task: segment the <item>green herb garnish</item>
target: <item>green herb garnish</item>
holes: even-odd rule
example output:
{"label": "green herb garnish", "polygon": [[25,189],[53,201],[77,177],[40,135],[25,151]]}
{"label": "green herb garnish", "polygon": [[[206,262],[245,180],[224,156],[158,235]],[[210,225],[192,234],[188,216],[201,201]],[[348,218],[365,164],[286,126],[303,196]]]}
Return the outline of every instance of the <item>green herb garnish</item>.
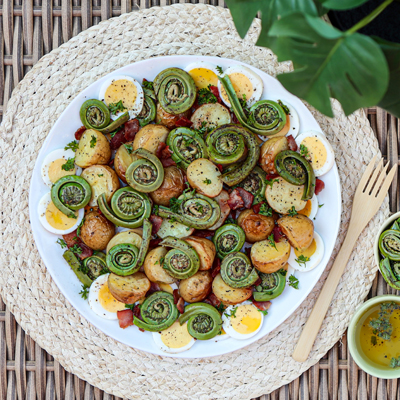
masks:
{"label": "green herb garnish", "polygon": [[150,90],[154,90],[153,82],[151,81],[150,81],[143,79],[142,83],[142,87]]}
{"label": "green herb garnish", "polygon": [[292,274],[291,276],[290,274],[289,281],[289,286],[290,286],[296,289],[299,289],[299,282],[298,278],[297,278]]}
{"label": "green herb garnish", "polygon": [[69,171],[73,170],[75,167],[74,162],[75,164],[75,158],[68,158],[66,162],[61,166],[62,170]]}
{"label": "green herb garnish", "polygon": [[92,134],[90,144],[90,148],[94,148],[97,142],[97,138],[93,135]]}
{"label": "green herb garnish", "polygon": [[81,247],[77,244],[76,244],[69,249],[74,253],[80,255],[78,254],[82,254],[83,251]]}
{"label": "green herb garnish", "polygon": [[198,98],[197,100],[199,105],[210,103],[216,103],[217,101],[217,97],[212,93],[210,89],[211,85],[207,85],[209,86],[207,88],[203,88],[198,91]]}
{"label": "green herb garnish", "polygon": [[79,293],[83,299],[87,300],[89,292],[89,286],[85,285],[82,285],[82,289]]}
{"label": "green herb garnish", "polygon": [[260,208],[259,214],[269,217],[272,216],[272,208],[268,207],[269,206],[265,203],[263,203]]}
{"label": "green herb garnish", "polygon": [[70,149],[74,151],[75,153],[79,146],[78,141],[74,140],[72,141],[65,146],[64,150],[66,150]]}
{"label": "green herb garnish", "polygon": [[128,154],[132,154],[133,150],[133,149],[132,145],[126,144],[124,144],[125,147],[128,153]]}
{"label": "green herb garnish", "polygon": [[306,256],[302,255],[299,256],[299,257],[294,260],[300,265],[304,264],[303,265],[305,268],[306,266],[306,262],[310,261],[310,258]]}
{"label": "green herb garnish", "polygon": [[116,103],[112,103],[108,105],[108,107],[110,111],[111,114],[114,115],[121,111],[121,112],[125,110],[125,108],[121,100]]}
{"label": "green herb garnish", "polygon": [[286,276],[287,275],[287,271],[285,269],[281,269],[277,271],[279,272],[278,273],[282,275],[282,276]]}
{"label": "green herb garnish", "polygon": [[395,358],[393,357],[390,362],[390,367],[393,368],[400,368],[400,356],[397,358]]}
{"label": "green herb garnish", "polygon": [[64,239],[59,238],[56,242],[56,243],[60,245],[62,249],[67,247],[67,245]]}
{"label": "green herb garnish", "polygon": [[274,247],[277,252],[278,250],[276,246],[275,240],[274,239],[274,235],[272,234],[268,236],[268,241],[271,246]]}
{"label": "green herb garnish", "polygon": [[218,73],[222,75],[223,73],[222,67],[218,66],[216,66],[216,68],[218,72]]}
{"label": "green herb garnish", "polygon": [[81,227],[82,227],[85,221],[85,219],[84,217],[78,226],[77,229],[77,236],[80,236],[81,231]]}
{"label": "green herb garnish", "polygon": [[381,309],[379,313],[379,318],[374,319],[369,322],[369,326],[373,329],[373,333],[379,337],[384,340],[390,340],[393,332],[393,327],[390,322],[390,318],[392,314],[395,310],[400,309],[400,305],[399,305],[394,302],[386,302],[381,304]]}
{"label": "green herb garnish", "polygon": [[258,309],[258,311],[262,313],[264,316],[268,315],[268,310],[262,310]]}
{"label": "green herb garnish", "polygon": [[290,216],[294,216],[298,214],[294,206],[292,206],[288,213]]}
{"label": "green herb garnish", "polygon": [[209,179],[207,178],[202,182],[208,185],[209,185],[213,182]]}

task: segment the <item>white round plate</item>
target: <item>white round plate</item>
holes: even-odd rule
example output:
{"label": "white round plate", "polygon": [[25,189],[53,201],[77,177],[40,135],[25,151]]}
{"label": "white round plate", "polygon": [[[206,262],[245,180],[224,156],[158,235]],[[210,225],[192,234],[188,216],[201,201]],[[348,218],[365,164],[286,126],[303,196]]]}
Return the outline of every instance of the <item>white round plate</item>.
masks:
{"label": "white round plate", "polygon": [[[59,237],[46,231],[38,221],[37,206],[41,198],[49,189],[41,179],[41,166],[46,155],[52,151],[61,148],[74,139],[74,133],[82,124],[79,117],[79,110],[85,99],[98,98],[99,90],[103,82],[110,77],[123,74],[130,75],[140,82],[145,78],[152,81],[159,72],[170,67],[184,68],[191,63],[197,61],[208,61],[225,69],[231,65],[243,64],[253,70],[262,78],[264,85],[262,99],[277,98],[288,101],[298,111],[300,122],[300,132],[311,130],[322,131],[318,124],[301,100],[286,91],[276,79],[249,65],[233,60],[215,57],[195,56],[169,56],[154,58],[129,65],[119,69],[105,76],[82,91],[66,108],[52,128],[39,153],[32,176],[29,199],[30,217],[33,233],[40,255],[56,284],[67,299],[83,317],[110,337],[134,348],[164,356],[170,356],[157,348],[150,332],[141,332],[134,326],[124,329],[119,328],[118,321],[111,321],[103,319],[92,312],[87,301],[80,297],[81,284],[62,256],[64,251],[56,242]],[[298,307],[311,291],[321,276],[330,258],[338,234],[341,212],[341,189],[336,163],[333,168],[321,178],[325,184],[325,188],[318,197],[319,204],[325,204],[319,211],[314,221],[315,229],[323,238],[325,245],[325,254],[320,264],[310,272],[294,273],[300,282],[298,291],[287,285],[282,295],[273,300],[261,330],[252,338],[245,340],[228,339],[223,341],[197,341],[190,350],[172,356],[179,358],[200,358],[220,355],[238,350],[258,340],[282,324]]]}

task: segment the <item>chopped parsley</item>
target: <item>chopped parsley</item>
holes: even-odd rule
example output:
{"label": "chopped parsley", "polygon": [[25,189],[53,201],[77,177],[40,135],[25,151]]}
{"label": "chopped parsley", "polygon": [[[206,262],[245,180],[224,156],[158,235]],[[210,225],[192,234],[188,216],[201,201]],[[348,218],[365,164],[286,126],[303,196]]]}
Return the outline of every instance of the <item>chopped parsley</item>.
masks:
{"label": "chopped parsley", "polygon": [[283,269],[278,270],[278,273],[282,275],[282,276],[286,276],[287,275],[287,271],[286,270],[282,268]]}
{"label": "chopped parsley", "polygon": [[75,152],[76,152],[77,148],[78,150],[79,145],[77,141],[75,140],[72,141],[65,146],[64,150],[66,150],[70,149]]}
{"label": "chopped parsley", "polygon": [[300,265],[304,264],[303,265],[305,268],[306,266],[306,262],[310,261],[310,258],[306,256],[302,255],[299,256],[299,257],[294,260]]}
{"label": "chopped parsley", "polygon": [[307,159],[310,156],[309,151],[307,147],[305,145],[301,144],[300,147],[300,155]]}
{"label": "chopped parsley", "polygon": [[207,133],[208,133],[210,129],[211,128],[207,127],[207,123],[206,121],[202,121],[201,126],[197,129],[195,129],[196,133],[200,135],[202,137]]}
{"label": "chopped parsley", "polygon": [[299,289],[299,282],[298,278],[297,278],[292,274],[291,276],[290,274],[289,281],[289,286],[293,287],[295,289]]}
{"label": "chopped parsley", "polygon": [[81,230],[82,227],[85,221],[85,219],[84,217],[78,226],[77,229],[77,236],[80,236]]}
{"label": "chopped parsley", "polygon": [[165,260],[165,257],[162,257],[153,264],[155,265],[160,264],[158,265],[163,265]]}
{"label": "chopped parsley", "polygon": [[318,207],[320,208],[324,206],[324,204],[320,204]]}
{"label": "chopped parsley", "polygon": [[105,175],[101,174],[98,174],[98,177],[103,177]]}
{"label": "chopped parsley", "polygon": [[126,144],[124,144],[125,147],[128,153],[128,154],[132,154],[133,150],[133,149],[132,145]]}
{"label": "chopped parsley", "polygon": [[387,302],[381,304],[381,308],[379,314],[379,318],[374,319],[369,322],[369,326],[373,329],[373,333],[379,337],[384,340],[390,340],[393,332],[393,327],[390,322],[390,318],[394,310],[400,309],[400,305],[399,305],[394,302]]}
{"label": "chopped parsley", "polygon": [[151,81],[150,81],[143,79],[142,83],[142,87],[150,90],[154,90],[153,82]]}
{"label": "chopped parsley", "polygon": [[207,178],[202,182],[208,185],[209,185],[213,182],[209,179]]}
{"label": "chopped parsley", "polygon": [[122,124],[120,127],[119,127],[114,131],[110,133],[110,137],[113,138],[117,132],[121,130],[123,126]]}
{"label": "chopped parsley", "polygon": [[238,307],[233,307],[230,312],[230,314],[224,313],[225,316],[229,318],[229,317],[233,317],[236,318],[236,314]]}
{"label": "chopped parsley", "polygon": [[93,135],[92,134],[90,144],[90,148],[94,148],[97,142],[97,138]]}
{"label": "chopped parsley", "polygon": [[258,309],[258,311],[262,313],[264,316],[268,315],[268,310],[262,310]]}
{"label": "chopped parsley", "polygon": [[271,246],[274,247],[277,252],[278,250],[276,246],[275,240],[274,239],[274,235],[272,234],[268,236],[268,241]]}
{"label": "chopped parsley", "polygon": [[132,312],[135,306],[135,304],[125,304],[125,307],[128,309],[132,310]]}
{"label": "chopped parsley", "polygon": [[169,206],[172,212],[177,213],[179,212],[179,209],[181,204],[183,200],[182,199],[180,200],[174,197],[172,197],[169,202]]}
{"label": "chopped parsley", "polygon": [[109,104],[108,108],[109,108],[111,114],[114,115],[118,113],[120,111],[124,111],[125,109],[125,108],[121,100],[116,103],[113,103]]}
{"label": "chopped parsley", "polygon": [[67,247],[67,245],[64,239],[59,238],[56,242],[56,243],[60,245],[62,249]]}
{"label": "chopped parsley", "polygon": [[75,158],[68,158],[66,162],[61,166],[62,170],[69,171],[73,170],[75,167],[74,162],[75,164]]}
{"label": "chopped parsley", "polygon": [[73,213],[71,213],[67,215],[68,218],[77,219],[77,216]]}
{"label": "chopped parsley", "polygon": [[267,186],[271,186],[272,187],[274,183],[275,182],[279,182],[279,179],[275,178],[276,179],[269,179],[271,180],[267,179],[265,181]]}
{"label": "chopped parsley", "polygon": [[82,289],[79,293],[83,299],[87,300],[88,298],[89,290],[89,286],[85,285],[82,285]]}
{"label": "chopped parsley", "polygon": [[269,206],[265,203],[263,203],[260,208],[259,214],[269,217],[272,216],[272,208],[268,207]]}
{"label": "chopped parsley", "polygon": [[153,214],[157,216],[159,215],[159,207],[158,205],[154,205],[153,210]]}
{"label": "chopped parsley", "polygon": [[216,68],[218,72],[218,73],[222,75],[223,73],[222,67],[218,66],[216,66]]}
{"label": "chopped parsley", "polygon": [[225,307],[223,303],[222,302],[217,306],[215,307],[217,310],[218,311],[221,313],[223,313],[225,311]]}
{"label": "chopped parsley", "polygon": [[229,216],[226,220],[225,223],[226,224],[236,224],[236,220]]}
{"label": "chopped parsley", "polygon": [[240,104],[245,114],[247,115],[251,112],[250,111],[247,105],[247,98],[246,94],[243,94],[243,95],[242,99],[239,99]]}
{"label": "chopped parsley", "polygon": [[211,87],[211,83],[207,88],[203,88],[198,91],[198,98],[197,100],[199,105],[201,105],[209,103],[217,103],[217,98],[212,92],[210,88]]}
{"label": "chopped parsley", "polygon": [[80,255],[78,254],[82,254],[83,251],[81,247],[77,244],[76,244],[69,249],[74,253]]}
{"label": "chopped parsley", "polygon": [[288,213],[290,216],[294,216],[298,214],[294,206],[292,206]]}
{"label": "chopped parsley", "polygon": [[392,357],[390,364],[390,367],[393,368],[400,368],[400,355],[398,358]]}

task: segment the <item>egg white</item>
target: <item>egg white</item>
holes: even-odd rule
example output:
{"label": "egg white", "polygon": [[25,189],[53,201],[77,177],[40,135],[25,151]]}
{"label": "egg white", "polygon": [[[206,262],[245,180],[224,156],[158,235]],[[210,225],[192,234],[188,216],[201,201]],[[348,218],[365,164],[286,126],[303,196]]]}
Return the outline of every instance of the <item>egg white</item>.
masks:
{"label": "egg white", "polygon": [[[44,182],[47,186],[51,187],[54,184],[50,180],[48,172],[50,166],[52,162],[62,158],[65,162],[70,158],[75,158],[75,152],[70,149],[66,150],[62,149],[58,149],[53,151],[46,156],[42,164],[41,169],[41,175]],[[74,175],[80,175],[83,169],[75,165],[76,171]]]}
{"label": "egg white", "polygon": [[300,264],[296,261],[297,257],[295,253],[294,248],[291,248],[291,252],[288,261],[289,265],[294,269],[298,271],[305,272],[311,271],[313,269],[318,266],[322,259],[324,254],[324,243],[321,237],[318,233],[314,231],[314,237],[316,244],[316,251],[305,264]]}
{"label": "egg white", "polygon": [[[178,348],[171,348],[166,345],[165,344],[162,340],[161,337],[161,333],[157,332],[152,332],[153,338],[154,341],[156,346],[164,352],[174,354],[183,352],[188,350],[195,344],[195,340],[193,337],[191,340],[188,344],[182,347]],[[187,322],[183,325],[187,326]]]}
{"label": "egg white", "polygon": [[259,313],[259,310],[254,305],[251,301],[245,301],[236,305],[232,305],[228,306],[222,315],[223,324],[222,326],[225,332],[232,338],[242,340],[250,338],[257,334],[263,325],[264,316],[260,311],[261,321],[260,326],[253,332],[246,334],[242,334],[236,331],[232,326],[231,322],[231,318],[235,318],[230,316],[231,312],[234,308],[239,307],[243,305],[248,305],[246,304],[253,306]]}
{"label": "egg white", "polygon": [[51,201],[51,193],[47,192],[40,200],[38,206],[38,213],[39,219],[43,227],[48,231],[54,234],[60,235],[64,235],[73,232],[78,227],[82,220],[84,216],[84,210],[83,208],[78,211],[78,217],[75,221],[75,224],[71,228],[64,230],[60,230],[52,227],[48,222],[46,218],[46,210],[48,205]]}
{"label": "egg white", "polygon": [[[262,91],[263,93],[263,82],[261,78],[254,72],[250,69],[244,66],[240,65],[236,65],[227,68],[224,72],[223,76],[232,74],[233,73],[239,73],[245,75],[250,81],[253,87],[253,93],[247,100],[247,106],[249,107],[261,99]],[[224,98],[221,93],[222,84],[219,80],[218,85],[219,92],[222,100],[230,109],[231,106],[229,100]]]}
{"label": "egg white", "polygon": [[231,337],[230,336],[229,334],[225,332],[225,334],[217,335],[213,338],[209,340],[216,342],[217,342],[225,340]]}
{"label": "egg white", "polygon": [[[128,110],[131,119],[135,118],[141,111],[143,107],[144,95],[142,87],[138,81],[131,77],[126,75],[119,75],[108,79],[104,81],[100,89],[99,94],[99,99],[104,102],[105,96],[106,91],[111,84],[115,81],[122,80],[127,80],[131,82],[135,85],[137,92],[137,96],[132,109]],[[111,115],[111,119],[115,120],[124,113],[119,111],[116,115]]]}
{"label": "egg white", "polygon": [[319,204],[317,196],[314,194],[312,198],[310,199],[311,203],[311,211],[309,216],[306,216],[310,219],[313,220],[316,216],[319,209]]}
{"label": "egg white", "polygon": [[89,292],[88,300],[90,308],[94,311],[94,313],[103,318],[110,320],[118,320],[117,312],[111,312],[103,308],[100,303],[99,298],[99,292],[102,286],[107,284],[109,273],[107,274],[101,275],[95,280],[93,282],[90,287]]}
{"label": "egg white", "polygon": [[199,61],[189,64],[184,70],[189,73],[191,72],[189,71],[200,68],[210,70],[216,74],[218,78],[219,75],[220,77],[220,74],[217,69],[217,66],[211,63],[204,61]]}
{"label": "egg white", "polygon": [[[298,134],[300,129],[300,121],[298,113],[296,109],[289,103],[285,100],[281,98],[274,98],[274,96],[271,100],[278,102],[279,99],[289,110],[289,115],[286,116],[289,118],[290,123],[290,127],[288,132],[286,136],[292,135],[295,139]],[[279,132],[277,135],[278,136]]]}
{"label": "egg white", "polygon": [[299,148],[303,140],[307,137],[317,137],[321,141],[327,152],[327,158],[325,163],[322,167],[318,169],[314,169],[314,173],[316,177],[322,176],[328,172],[333,166],[335,161],[333,148],[323,133],[316,131],[307,131],[298,135],[295,140]]}

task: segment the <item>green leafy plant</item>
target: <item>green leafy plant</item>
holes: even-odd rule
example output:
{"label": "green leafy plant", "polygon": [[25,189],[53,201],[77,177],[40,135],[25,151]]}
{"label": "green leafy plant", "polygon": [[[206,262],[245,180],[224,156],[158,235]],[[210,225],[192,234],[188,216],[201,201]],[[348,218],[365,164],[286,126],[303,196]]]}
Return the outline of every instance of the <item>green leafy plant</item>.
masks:
{"label": "green leafy plant", "polygon": [[262,28],[256,45],[270,48],[278,56],[278,62],[292,60],[294,71],[278,75],[278,79],[284,87],[295,95],[305,100],[328,117],[334,117],[331,106],[330,97],[337,99],[341,104],[346,116],[360,108],[378,105],[400,118],[400,98],[399,94],[400,80],[400,44],[394,43],[375,37],[370,37],[357,32],[374,19],[395,0],[386,0],[368,15],[348,30],[343,32],[335,28],[320,18],[330,10],[346,10],[360,6],[368,0],[226,0],[239,35],[243,38],[247,32],[256,14],[260,12]]}

